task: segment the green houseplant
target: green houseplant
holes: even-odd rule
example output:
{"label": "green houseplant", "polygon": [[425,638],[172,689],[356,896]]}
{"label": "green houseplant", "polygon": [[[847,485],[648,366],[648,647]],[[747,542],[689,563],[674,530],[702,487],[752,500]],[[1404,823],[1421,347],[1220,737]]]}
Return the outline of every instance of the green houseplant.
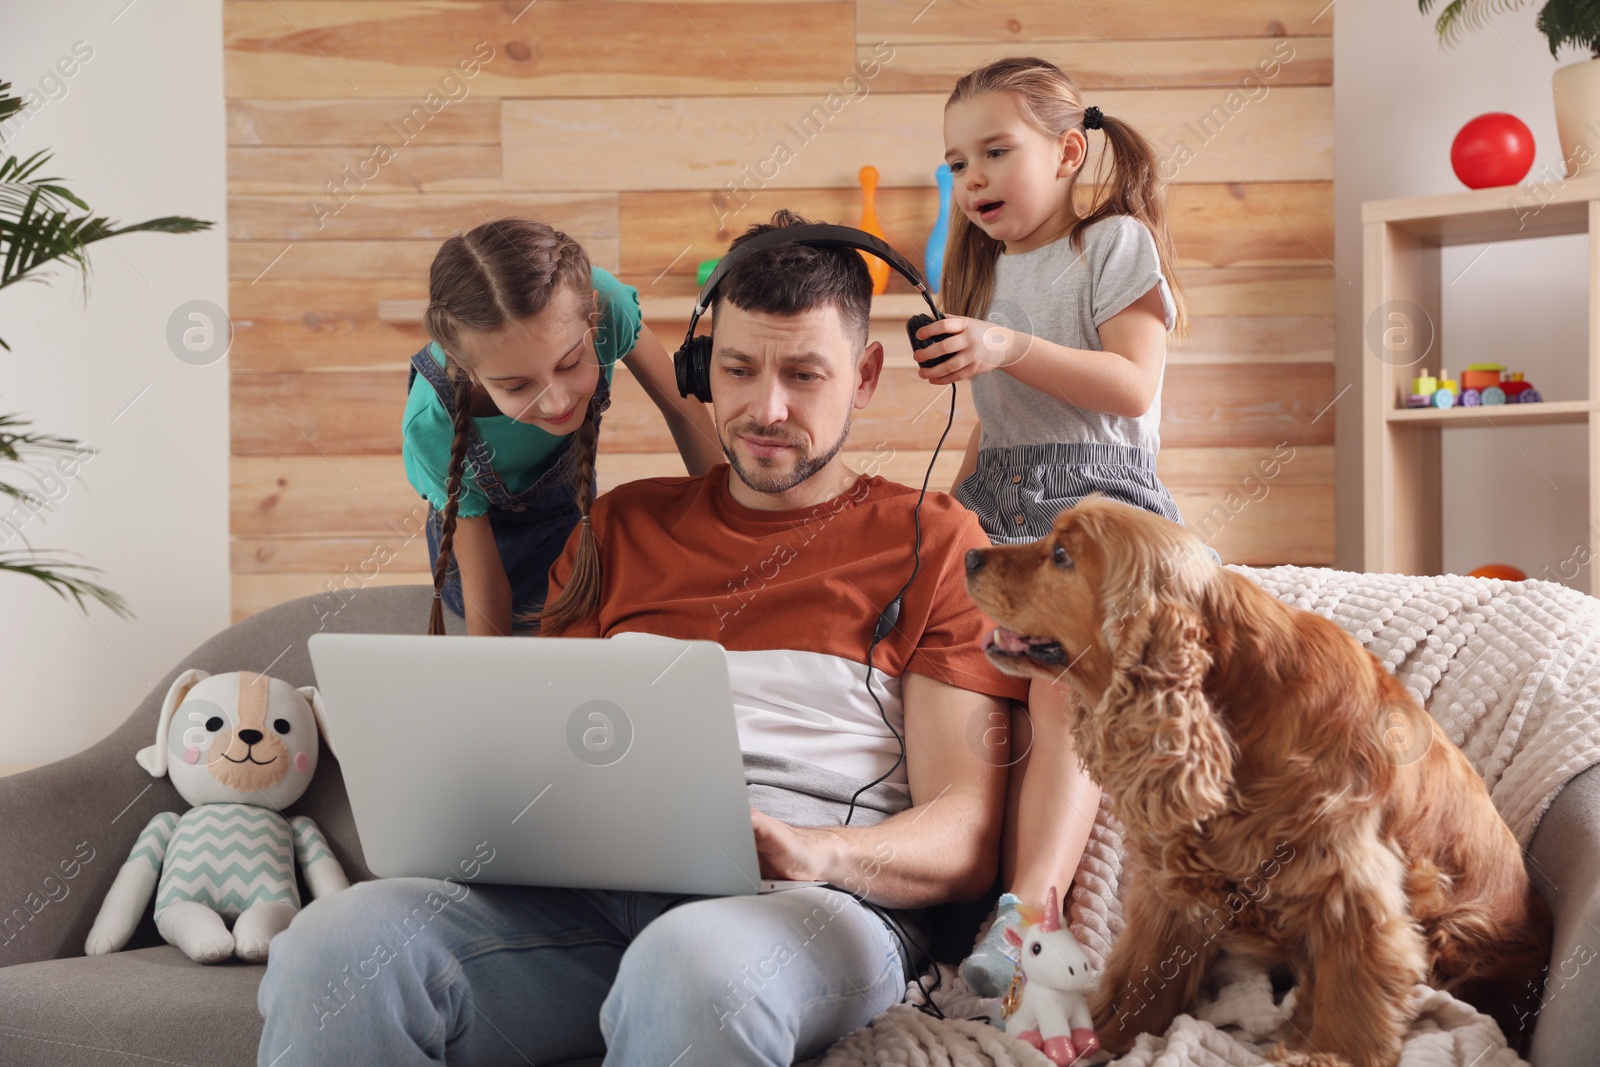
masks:
{"label": "green houseplant", "polygon": [[[210,228],[211,222],[185,217],[164,217],[124,226],[96,214],[58,179],[40,173],[51,157],[42,150],[24,159],[8,154],[0,162],[0,290],[23,281],[45,281],[47,266],[65,264],[79,273],[87,295],[89,271],[88,245],[131,232],[185,233]],[[83,610],[88,597],[123,615],[130,615],[123,597],[87,577],[99,568],[52,558],[30,546],[22,528],[48,503],[36,492],[17,483],[18,476],[30,473],[38,482],[40,468],[61,467],[93,452],[76,439],[30,431],[28,421],[16,415],[0,413],[0,572],[39,580]],[[0,82],[0,124],[24,110],[24,101],[10,92],[10,82]],[[10,349],[0,336],[0,348]]]}
{"label": "green houseplant", "polygon": [[[1600,58],[1600,5],[1591,0],[1547,0],[1537,15],[1535,28],[1547,38],[1553,58],[1564,44],[1589,49],[1595,58]],[[1436,20],[1436,30],[1443,41],[1452,42],[1460,31],[1481,26],[1490,16],[1524,6],[1527,0],[1448,0]],[[1434,6],[1435,0],[1418,0],[1420,11],[1425,14]]]}
{"label": "green houseplant", "polygon": [[[1590,58],[1558,69],[1552,80],[1556,120],[1568,177],[1600,175],[1600,0],[1546,0],[1536,16],[1536,28],[1546,37],[1553,58],[1565,44],[1588,50]],[[1451,43],[1461,31],[1482,25],[1490,16],[1524,6],[1527,0],[1449,0],[1440,11],[1435,27],[1444,43]],[[1418,0],[1420,11],[1425,14],[1434,6],[1435,0]]]}

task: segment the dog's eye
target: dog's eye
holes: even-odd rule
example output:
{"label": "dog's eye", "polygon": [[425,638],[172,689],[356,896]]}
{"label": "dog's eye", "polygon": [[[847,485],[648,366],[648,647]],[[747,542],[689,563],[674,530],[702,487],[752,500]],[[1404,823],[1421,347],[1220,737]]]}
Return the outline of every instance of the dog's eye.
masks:
{"label": "dog's eye", "polygon": [[274,720],[273,725],[276,732],[280,735],[290,733],[291,725],[287,719],[279,718]]}
{"label": "dog's eye", "polygon": [[222,730],[225,724],[223,718],[219,716],[212,716],[207,721],[205,725],[206,730],[210,732],[216,732]]}
{"label": "dog's eye", "polygon": [[1036,956],[1040,955],[1042,952],[1042,943],[1036,941],[1030,948],[1031,953]]}
{"label": "dog's eye", "polygon": [[1073,564],[1072,558],[1063,546],[1057,545],[1053,550],[1052,558],[1055,565],[1064,569],[1070,569]]}

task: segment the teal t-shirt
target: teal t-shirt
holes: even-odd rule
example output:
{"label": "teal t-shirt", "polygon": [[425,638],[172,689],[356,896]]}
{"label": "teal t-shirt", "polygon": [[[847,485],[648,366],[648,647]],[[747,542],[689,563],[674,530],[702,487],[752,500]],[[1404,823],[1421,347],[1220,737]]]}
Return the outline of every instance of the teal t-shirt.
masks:
{"label": "teal t-shirt", "polygon": [[[446,485],[453,432],[452,423],[434,387],[419,373],[412,384],[403,416],[402,456],[407,477],[413,487],[441,511],[447,503]],[[493,469],[511,492],[519,493],[531,486],[551,465],[564,438],[503,414],[473,419],[493,459]],[[596,353],[608,384],[612,379],[614,362],[631,352],[643,324],[637,288],[623,283],[602,268],[591,267],[592,286],[599,294],[600,325],[595,336]],[[489,502],[468,465],[463,474],[457,515],[474,516],[486,513]],[[446,356],[436,343],[430,343],[429,352],[441,368]]]}

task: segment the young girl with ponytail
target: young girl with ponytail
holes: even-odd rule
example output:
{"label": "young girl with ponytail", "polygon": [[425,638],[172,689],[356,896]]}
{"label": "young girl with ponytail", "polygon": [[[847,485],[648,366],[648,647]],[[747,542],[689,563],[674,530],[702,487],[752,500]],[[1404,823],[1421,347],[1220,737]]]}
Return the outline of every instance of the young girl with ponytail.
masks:
{"label": "young girl with ponytail", "polygon": [[[919,336],[951,335],[917,353],[921,360],[952,352],[950,360],[918,374],[938,386],[969,379],[979,419],[951,493],[980,518],[993,544],[1030,542],[1049,534],[1057,514],[1093,491],[1181,522],[1177,507],[1156,473],[1161,387],[1168,333],[1185,331],[1186,321],[1155,153],[1147,140],[1125,122],[1084,105],[1072,78],[1044,59],[1016,56],[985,65],[961,77],[945,106],[944,137],[956,187],[940,298],[949,317],[920,331]],[[1001,894],[992,923],[960,970],[969,987],[985,997],[1005,993],[1015,967],[1002,935],[1019,921],[1018,904],[1043,905],[1050,886],[1066,887],[1075,875],[1099,808],[1100,792],[1074,755],[1066,685],[1033,681],[1026,728],[1013,731],[1013,766],[1002,845]],[[1096,187],[1081,213],[1074,193],[1094,133],[1104,140]],[[1086,943],[1092,961],[1108,946]]]}
{"label": "young girl with ponytail", "polygon": [[613,366],[620,358],[634,373],[667,421],[689,474],[698,476],[723,457],[705,405],[679,396],[668,352],[641,321],[637,290],[591,263],[583,247],[566,234],[531,219],[510,218],[487,222],[444,241],[431,264],[425,327],[432,342],[412,357],[412,379],[403,421],[403,458],[409,482],[429,501],[428,542],[435,589],[428,632],[444,633],[443,606],[464,617],[468,634],[510,635],[514,627],[561,630],[584,593],[580,577],[597,553],[586,524],[575,574],[555,604],[545,605],[549,570],[576,524],[585,523],[597,489],[595,463],[601,415],[609,406]]}

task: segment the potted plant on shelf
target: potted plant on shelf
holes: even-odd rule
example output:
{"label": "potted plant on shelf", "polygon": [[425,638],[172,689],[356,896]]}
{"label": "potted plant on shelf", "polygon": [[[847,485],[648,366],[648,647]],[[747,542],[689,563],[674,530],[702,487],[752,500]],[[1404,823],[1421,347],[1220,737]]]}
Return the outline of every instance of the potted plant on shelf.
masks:
{"label": "potted plant on shelf", "polygon": [[[1547,0],[1539,10],[1535,27],[1547,38],[1553,58],[1564,44],[1589,50],[1590,58],[1559,68],[1552,79],[1556,119],[1568,178],[1600,175],[1600,3],[1595,0]],[[1489,16],[1523,6],[1526,0],[1450,0],[1440,12],[1435,25],[1441,39],[1448,45],[1461,30],[1481,26]],[[1420,10],[1426,14],[1436,0],[1418,0]]]}
{"label": "potted plant on shelf", "polygon": [[[24,159],[11,154],[0,158],[0,289],[22,281],[44,281],[43,267],[63,262],[79,272],[87,294],[89,265],[87,245],[131,232],[186,233],[210,228],[211,222],[185,217],[162,217],[124,226],[92,213],[90,206],[61,184],[62,179],[39,175],[51,156],[42,150]],[[37,579],[84,610],[89,597],[123,616],[130,614],[122,596],[86,577],[99,568],[50,558],[29,545],[23,527],[50,502],[14,480],[21,474],[30,474],[42,486],[39,469],[82,458],[93,452],[76,439],[29,431],[30,422],[14,414],[0,413],[0,466],[0,496],[0,572]],[[0,80],[0,124],[21,112],[27,104],[10,92],[11,84]],[[0,337],[0,349],[10,350]]]}

